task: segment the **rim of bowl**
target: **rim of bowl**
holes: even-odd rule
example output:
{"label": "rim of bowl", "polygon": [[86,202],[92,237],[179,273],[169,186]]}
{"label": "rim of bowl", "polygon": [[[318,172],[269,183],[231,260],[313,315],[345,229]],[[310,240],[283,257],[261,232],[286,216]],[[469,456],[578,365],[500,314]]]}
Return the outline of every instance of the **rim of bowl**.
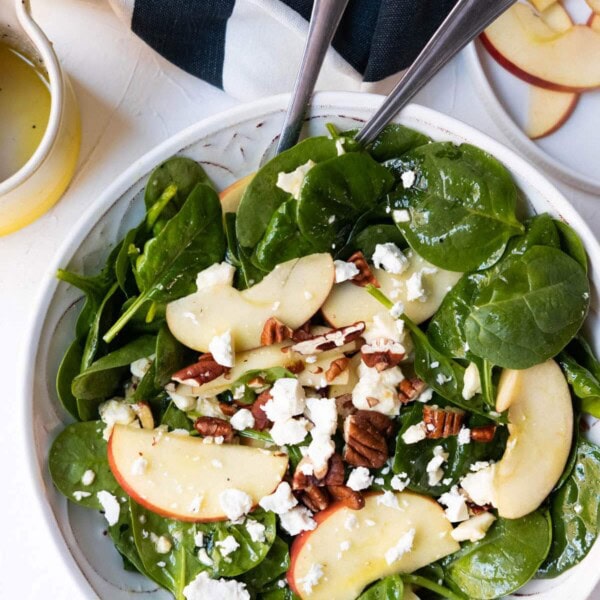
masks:
{"label": "rim of bowl", "polygon": [[15,189],[34,174],[49,154],[55,142],[59,131],[63,110],[63,100],[64,78],[60,64],[51,43],[42,30],[32,17],[29,0],[13,0],[14,9],[22,29],[34,46],[43,62],[48,75],[50,98],[50,112],[46,129],[40,143],[33,154],[23,166],[6,180],[0,182],[0,203],[3,195]]}
{"label": "rim of bowl", "polygon": [[[45,499],[45,490],[41,465],[36,461],[33,421],[33,384],[30,368],[36,361],[38,344],[47,312],[59,282],[55,277],[56,268],[68,262],[83,240],[106,211],[130,188],[131,184],[150,172],[166,151],[176,152],[215,130],[223,128],[223,122],[230,128],[238,121],[270,113],[285,111],[291,94],[280,94],[238,106],[195,123],[166,140],[132,163],[84,213],[76,223],[51,260],[38,292],[28,324],[17,370],[17,392],[19,408],[22,412],[20,420],[25,433],[23,440],[27,466],[37,494],[38,503],[48,535],[82,593],[88,594],[93,588],[73,556],[57,524],[49,504]],[[518,171],[531,185],[539,191],[561,216],[565,217],[581,237],[593,263],[600,260],[600,245],[586,223],[557,188],[531,165],[512,150],[471,126],[437,111],[411,103],[398,116],[425,122],[451,134],[468,139],[469,143],[482,147],[504,163],[510,171]],[[360,92],[319,92],[312,97],[311,105],[339,110],[376,110],[384,96]],[[599,581],[591,579],[587,582],[580,582],[581,590],[588,596]],[[593,268],[588,275],[593,278]]]}

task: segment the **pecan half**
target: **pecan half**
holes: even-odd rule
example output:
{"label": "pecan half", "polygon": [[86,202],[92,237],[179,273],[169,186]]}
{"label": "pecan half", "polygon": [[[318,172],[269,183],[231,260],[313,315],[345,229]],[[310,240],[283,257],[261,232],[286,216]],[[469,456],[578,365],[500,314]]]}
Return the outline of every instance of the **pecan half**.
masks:
{"label": "pecan half", "polygon": [[387,461],[388,453],[387,438],[393,433],[393,423],[390,418],[378,412],[361,410],[346,418],[344,422],[344,437],[346,444],[344,451],[344,460],[354,466],[362,466],[370,468],[382,468]]}
{"label": "pecan half", "polygon": [[269,346],[292,338],[293,334],[293,330],[275,317],[270,317],[264,324],[260,340],[262,346]]}
{"label": "pecan half", "polygon": [[219,406],[224,415],[231,417],[232,416],[238,411],[238,407],[236,405],[225,402],[219,402]]}
{"label": "pecan half", "polygon": [[406,378],[399,385],[399,394],[398,392],[399,399],[402,404],[406,404],[414,400],[424,391],[427,386],[425,382],[418,378]]}
{"label": "pecan half", "polygon": [[324,485],[331,486],[338,486],[343,485],[345,478],[345,470],[342,457],[338,453],[332,455],[328,463],[328,471],[323,481]]}
{"label": "pecan half", "polygon": [[338,414],[343,420],[348,416],[356,413],[357,410],[352,401],[352,394],[348,393],[336,397],[336,406]]}
{"label": "pecan half", "polygon": [[225,442],[231,442],[233,438],[233,429],[231,425],[228,421],[215,417],[198,417],[194,423],[194,427],[199,434],[204,437],[223,437]]}
{"label": "pecan half", "polygon": [[300,342],[311,338],[312,336],[310,331],[311,325],[311,321],[309,320],[297,329],[293,331],[292,338],[293,342]]}
{"label": "pecan half", "polygon": [[370,268],[362,252],[361,251],[357,251],[349,257],[347,262],[353,263],[358,269],[359,273],[352,278],[351,282],[357,286],[364,287],[371,284],[379,289],[380,285]]}
{"label": "pecan half", "polygon": [[318,512],[327,508],[330,503],[330,497],[328,492],[325,488],[314,486],[310,486],[301,493],[300,500],[313,512]]}
{"label": "pecan half", "polygon": [[345,345],[350,342],[355,340],[361,336],[365,329],[365,323],[360,321],[351,325],[335,329],[323,334],[313,336],[303,341],[294,344],[290,349],[304,355],[311,355]]}
{"label": "pecan half", "polygon": [[255,420],[255,424],[254,428],[259,431],[262,431],[270,426],[270,422],[265,412],[262,407],[271,399],[271,393],[267,390],[259,395],[251,406],[250,410]]}
{"label": "pecan half", "polygon": [[325,374],[326,381],[330,383],[336,379],[344,370],[346,370],[350,362],[348,358],[344,357],[332,361],[330,365]]}
{"label": "pecan half", "polygon": [[335,454],[329,459],[326,473],[323,478],[319,479],[312,473],[312,469],[305,469],[306,465],[311,465],[311,460],[305,457],[299,463],[294,473],[292,480],[292,488],[294,491],[305,490],[313,486],[343,485],[345,480],[345,470],[342,457],[338,454]]}
{"label": "pecan half", "polygon": [[379,372],[383,371],[398,365],[404,359],[405,355],[404,347],[401,344],[387,340],[380,340],[370,345],[363,345],[361,348],[361,359],[367,367],[374,368]]}
{"label": "pecan half", "polygon": [[471,428],[471,440],[477,442],[489,443],[493,440],[496,432],[496,425],[490,424],[490,425],[475,427]]}
{"label": "pecan half", "polygon": [[430,406],[424,404],[423,411],[423,420],[425,424],[426,437],[430,439],[436,439],[445,438],[458,434],[461,428],[465,414],[462,410],[451,408],[441,408],[436,405]]}
{"label": "pecan half", "polygon": [[363,508],[365,504],[364,496],[359,492],[353,490],[347,486],[342,485],[340,486],[328,486],[327,489],[334,499],[343,503],[344,505],[353,510],[359,510]]}
{"label": "pecan half", "polygon": [[176,372],[172,375],[172,379],[180,383],[195,385],[200,385],[207,383],[228,372],[229,368],[222,366],[216,362],[211,353],[207,353],[200,356],[197,362]]}

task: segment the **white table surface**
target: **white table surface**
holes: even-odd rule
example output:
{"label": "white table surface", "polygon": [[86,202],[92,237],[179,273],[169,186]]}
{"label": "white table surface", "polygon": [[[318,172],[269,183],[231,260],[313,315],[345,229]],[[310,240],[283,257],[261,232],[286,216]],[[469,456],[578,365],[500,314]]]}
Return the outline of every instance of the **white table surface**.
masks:
{"label": "white table surface", "polygon": [[[24,230],[0,239],[0,377],[5,383],[3,417],[0,421],[0,470],[2,477],[0,508],[3,523],[0,536],[0,598],[70,600],[83,597],[56,553],[41,514],[26,461],[27,450],[21,434],[21,408],[13,409],[17,401],[15,373],[26,327],[31,318],[33,302],[49,260],[83,211],[126,166],[162,141],[194,122],[235,105],[236,101],[220,91],[170,65],[129,32],[111,11],[106,0],[32,0],[35,17],[54,43],[57,52],[74,85],[81,108],[83,139],[79,167],[73,183],[59,204],[41,219]],[[477,95],[463,60],[460,56],[435,78],[418,97],[417,101],[467,122],[506,143],[507,139],[487,115]],[[600,235],[600,200],[556,182],[592,227],[596,235]],[[600,599],[600,586],[591,598]]]}

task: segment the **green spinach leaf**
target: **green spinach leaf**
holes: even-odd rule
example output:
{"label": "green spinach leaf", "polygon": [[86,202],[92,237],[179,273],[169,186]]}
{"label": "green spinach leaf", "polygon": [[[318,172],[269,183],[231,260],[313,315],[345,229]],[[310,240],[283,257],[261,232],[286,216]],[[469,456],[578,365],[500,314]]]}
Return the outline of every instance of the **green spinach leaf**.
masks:
{"label": "green spinach leaf", "polygon": [[404,584],[399,574],[382,579],[361,593],[357,600],[403,600],[404,596]]}
{"label": "green spinach leaf", "polygon": [[255,567],[243,574],[240,579],[246,583],[249,588],[257,592],[263,591],[268,586],[286,573],[290,565],[290,560],[288,544],[279,537],[275,537],[273,544],[265,558]]}
{"label": "green spinach leaf", "polygon": [[375,251],[376,245],[390,242],[395,244],[400,248],[405,248],[407,244],[402,234],[396,226],[391,224],[373,224],[366,227],[356,235],[349,245],[352,247],[352,252],[357,251],[361,251],[367,259],[371,258]]}
{"label": "green spinach leaf", "polygon": [[580,237],[566,222],[559,220],[555,220],[554,223],[559,233],[560,239],[560,246],[563,251],[579,263],[586,273],[588,272],[588,261],[586,252]]}
{"label": "green spinach leaf", "polygon": [[178,341],[172,334],[166,324],[163,324],[159,330],[157,337],[155,366],[155,385],[161,389],[170,382],[173,374],[191,362],[190,357],[190,353],[185,346]]}
{"label": "green spinach leaf", "polygon": [[124,564],[124,568],[131,570],[131,568],[148,577],[146,573],[135,543],[132,518],[129,502],[124,503],[120,503],[119,520],[115,525],[108,527],[108,532],[117,550],[122,556]]}
{"label": "green spinach leaf", "polygon": [[194,430],[192,421],[187,417],[186,413],[182,411],[172,402],[170,402],[161,419],[161,424],[169,426],[169,430],[180,429],[184,429],[190,431]]}
{"label": "green spinach leaf", "polygon": [[383,162],[387,160],[397,158],[409,151],[423,145],[428,144],[431,140],[428,136],[409,128],[399,124],[390,124],[384,128],[371,145],[367,147],[367,150],[376,161]]}
{"label": "green spinach leaf", "polygon": [[56,380],[56,389],[58,397],[62,405],[73,418],[79,419],[79,413],[77,407],[77,401],[71,390],[72,381],[80,372],[83,353],[82,345],[78,339],[74,339],[67,349],[62,359],[58,369]]}
{"label": "green spinach leaf", "polygon": [[452,587],[459,590],[472,600],[489,600],[510,594],[524,585],[533,577],[547,555],[551,541],[551,523],[547,511],[539,510],[524,517],[512,520],[500,518],[492,525],[485,538],[479,542],[463,544],[460,550],[441,561],[445,569],[447,583]]}
{"label": "green spinach leaf", "polygon": [[567,351],[562,351],[558,357],[558,361],[574,393],[581,401],[581,410],[600,419],[600,381],[589,371],[578,363]]}

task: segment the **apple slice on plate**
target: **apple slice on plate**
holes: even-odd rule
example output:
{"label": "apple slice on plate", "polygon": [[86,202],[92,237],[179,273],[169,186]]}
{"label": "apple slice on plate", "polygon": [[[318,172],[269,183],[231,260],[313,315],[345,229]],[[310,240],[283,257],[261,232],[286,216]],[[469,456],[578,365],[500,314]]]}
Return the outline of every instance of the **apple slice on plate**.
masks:
{"label": "apple slice on plate", "polygon": [[596,15],[600,15],[600,0],[586,0],[586,1],[588,5]]}
{"label": "apple slice on plate", "polygon": [[287,469],[288,459],[286,454],[247,446],[206,444],[199,438],[121,425],[115,425],[108,446],[108,461],[113,474],[126,493],[142,506],[160,515],[184,521],[199,522],[227,520],[219,499],[220,493],[230,488],[240,490],[251,496],[254,506],[263,497],[272,493],[281,481]]}
{"label": "apple slice on plate", "polygon": [[241,292],[229,285],[217,285],[201,289],[192,294],[168,304],[166,314],[169,329],[177,340],[190,348],[207,353],[211,339],[230,330],[236,352],[259,347],[261,335],[265,322],[271,317],[275,317],[293,329],[300,327],[320,308],[331,290],[334,280],[334,265],[330,254],[322,253],[291,260],[279,265],[258,284]]}
{"label": "apple slice on plate", "polygon": [[551,7],[557,3],[557,0],[529,0],[529,1],[539,12],[544,11],[550,7]]}
{"label": "apple slice on plate", "polygon": [[529,95],[529,111],[527,124],[525,132],[532,140],[543,138],[555,132],[565,124],[577,106],[580,94],[572,92],[563,92],[551,90],[531,85]]}
{"label": "apple slice on plate", "polygon": [[588,26],[593,30],[599,33],[600,35],[600,13],[598,14],[592,14],[588,22]]}
{"label": "apple slice on plate", "polygon": [[219,196],[222,206],[223,213],[233,212],[233,213],[237,212],[238,207],[242,197],[247,187],[254,177],[255,173],[252,173],[236,181],[219,193]]}
{"label": "apple slice on plate", "polygon": [[537,509],[556,485],[566,465],[572,441],[573,413],[572,402],[567,382],[558,364],[553,360],[549,360],[526,370],[503,370],[499,381],[496,405],[496,411],[502,412],[508,409],[509,435],[505,452],[502,458],[494,467],[493,484],[493,501],[501,517],[515,519],[524,516]]}
{"label": "apple slice on plate", "polygon": [[517,3],[500,16],[481,36],[483,44],[497,61],[511,72],[525,81],[541,87],[562,91],[580,92],[600,87],[600,35],[585,25],[576,25],[563,32],[557,32],[550,27],[533,8],[525,4]]}
{"label": "apple slice on plate", "polygon": [[[452,527],[439,504],[430,498],[409,492],[401,492],[390,495],[397,507],[388,506],[391,502],[382,503],[383,494],[371,494],[366,496],[364,509],[354,511],[337,502],[315,516],[318,525],[315,530],[303,533],[294,540],[290,552],[291,563],[288,573],[288,580],[293,591],[303,600],[355,600],[366,586],[378,579],[392,574],[412,572],[458,550],[460,545],[451,538]],[[316,566],[320,567],[322,574],[310,592],[306,577]]]}

